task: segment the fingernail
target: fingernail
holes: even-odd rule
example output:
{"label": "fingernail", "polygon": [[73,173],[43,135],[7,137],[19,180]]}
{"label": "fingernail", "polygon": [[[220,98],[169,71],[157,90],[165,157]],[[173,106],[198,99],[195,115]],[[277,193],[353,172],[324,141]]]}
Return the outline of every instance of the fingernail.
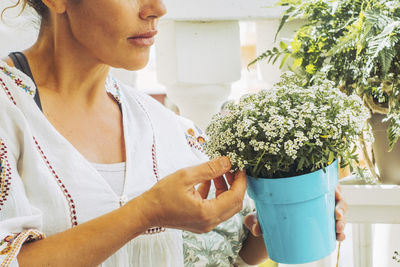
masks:
{"label": "fingernail", "polygon": [[341,217],[343,217],[343,209],[339,209],[338,212]]}
{"label": "fingernail", "polygon": [[343,231],[345,227],[345,224],[342,222],[339,223],[339,228]]}

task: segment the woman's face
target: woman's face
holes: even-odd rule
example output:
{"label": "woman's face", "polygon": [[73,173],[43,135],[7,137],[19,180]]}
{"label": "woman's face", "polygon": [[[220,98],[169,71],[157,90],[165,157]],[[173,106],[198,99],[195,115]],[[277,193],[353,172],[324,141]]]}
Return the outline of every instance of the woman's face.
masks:
{"label": "woman's face", "polygon": [[149,55],[150,46],[153,44],[157,26],[157,19],[164,15],[166,10],[161,0],[81,0],[79,1],[68,1],[66,13],[73,37],[84,49],[86,53],[90,53],[98,60],[103,63],[114,67],[135,70],[142,68],[147,64]]}

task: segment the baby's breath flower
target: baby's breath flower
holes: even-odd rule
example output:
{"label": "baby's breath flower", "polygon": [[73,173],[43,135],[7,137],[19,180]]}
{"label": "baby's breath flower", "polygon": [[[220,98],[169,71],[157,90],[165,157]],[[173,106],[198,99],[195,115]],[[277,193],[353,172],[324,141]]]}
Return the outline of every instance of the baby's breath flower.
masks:
{"label": "baby's breath flower", "polygon": [[282,81],[269,90],[263,90],[255,94],[249,94],[242,97],[238,103],[230,103],[226,105],[221,113],[215,115],[206,130],[209,140],[206,146],[207,154],[212,158],[224,155],[229,157],[232,163],[233,171],[246,168],[249,175],[256,177],[285,177],[310,172],[324,167],[331,163],[332,157],[339,158],[344,162],[355,158],[351,152],[355,142],[364,128],[369,113],[357,95],[346,96],[329,81],[316,80],[315,85],[304,88],[302,84],[302,80],[292,73],[287,73],[282,76]]}

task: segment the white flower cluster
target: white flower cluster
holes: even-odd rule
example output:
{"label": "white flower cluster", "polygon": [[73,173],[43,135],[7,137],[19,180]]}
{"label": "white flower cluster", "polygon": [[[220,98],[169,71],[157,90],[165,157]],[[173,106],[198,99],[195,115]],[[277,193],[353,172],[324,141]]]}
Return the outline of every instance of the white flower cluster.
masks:
{"label": "white flower cluster", "polygon": [[362,131],[369,116],[369,112],[364,106],[361,99],[355,95],[347,96],[327,81],[316,81],[313,86],[303,87],[297,78],[293,73],[287,73],[282,76],[282,81],[276,85],[273,89],[261,91],[256,94],[246,95],[237,103],[231,103],[226,106],[224,111],[214,116],[212,121],[206,131],[209,140],[206,146],[206,151],[211,158],[219,157],[224,155],[230,157],[234,170],[246,168],[249,175],[261,177],[282,177],[323,168],[339,157],[345,157]]}

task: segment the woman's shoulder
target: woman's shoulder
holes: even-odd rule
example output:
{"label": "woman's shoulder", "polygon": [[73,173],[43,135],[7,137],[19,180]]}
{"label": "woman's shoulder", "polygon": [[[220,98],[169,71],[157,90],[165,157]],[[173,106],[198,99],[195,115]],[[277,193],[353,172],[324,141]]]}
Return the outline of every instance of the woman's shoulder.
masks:
{"label": "woman's shoulder", "polygon": [[10,66],[5,60],[0,60],[0,134],[4,135],[6,131],[8,133],[12,132],[13,134],[25,125],[26,120],[19,106],[17,106],[17,103],[21,104],[22,98],[24,98],[25,93],[31,96],[34,91],[34,86],[22,73],[12,66]]}
{"label": "woman's shoulder", "polygon": [[[23,92],[32,96],[36,93],[36,88],[33,81],[24,73],[15,67],[11,59],[4,58],[6,59],[0,59],[0,79],[2,90],[0,91],[10,91],[10,93],[16,93]],[[15,92],[13,92],[14,90],[15,88]]]}
{"label": "woman's shoulder", "polygon": [[31,99],[35,94],[36,88],[32,81],[24,74],[16,68],[9,65],[4,61],[0,59],[0,126],[2,129],[4,125],[11,124],[21,124],[25,123],[24,116],[22,113],[21,107],[25,105],[26,101]]}
{"label": "woman's shoulder", "polygon": [[14,67],[14,64],[10,57],[6,57],[1,59],[0,60],[1,61],[10,67]]}

